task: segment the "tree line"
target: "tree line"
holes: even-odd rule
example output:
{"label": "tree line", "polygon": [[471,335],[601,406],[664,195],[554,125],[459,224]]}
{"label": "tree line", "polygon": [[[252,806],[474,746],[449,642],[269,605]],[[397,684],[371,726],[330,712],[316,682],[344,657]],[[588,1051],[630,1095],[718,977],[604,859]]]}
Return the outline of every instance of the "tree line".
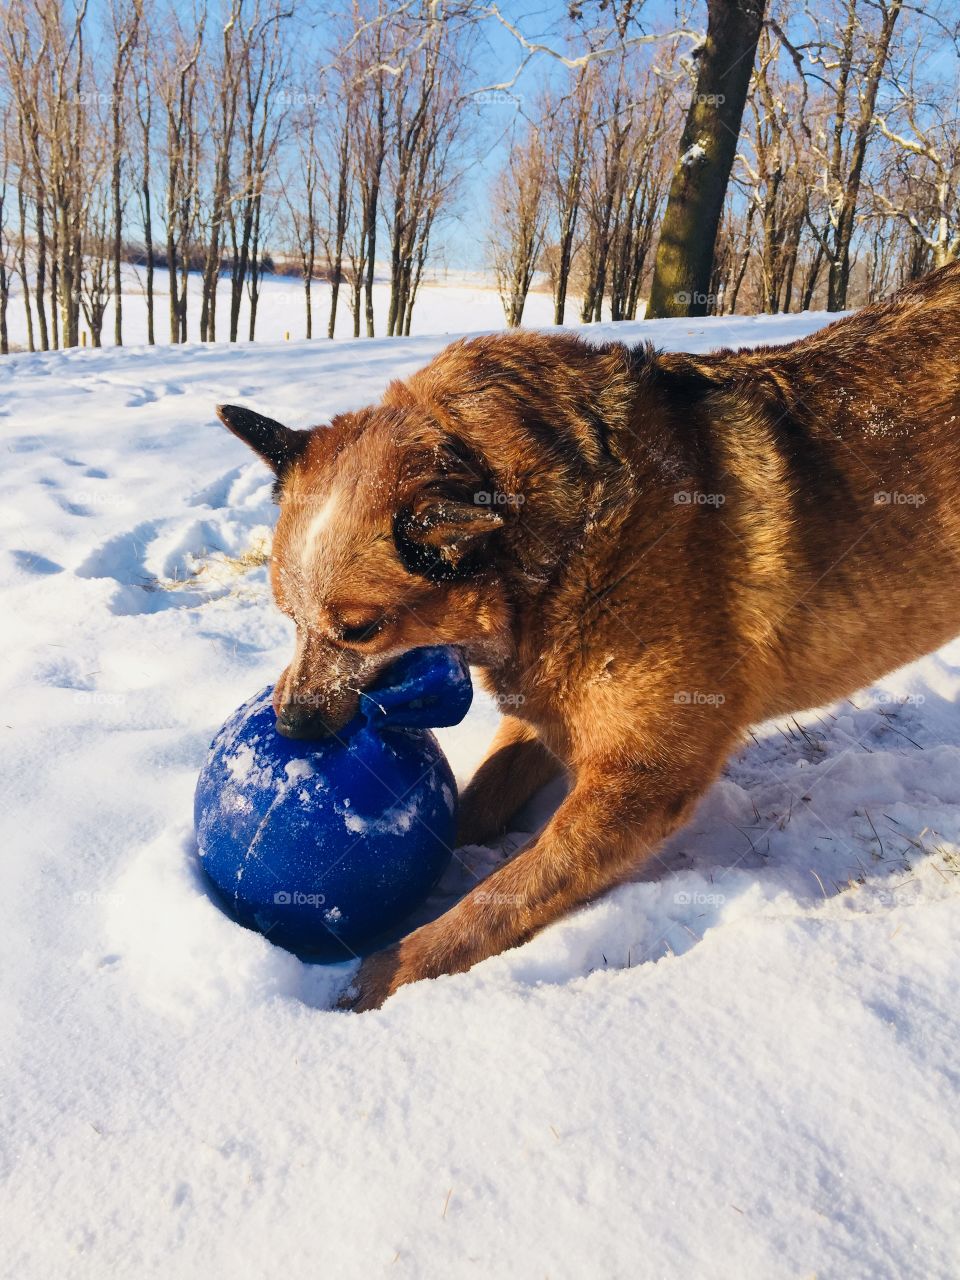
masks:
{"label": "tree line", "polygon": [[[644,58],[628,48],[572,71],[560,96],[544,96],[508,156],[494,189],[493,260],[509,324],[518,323],[538,268],[553,286],[555,321],[564,321],[568,296],[576,295],[580,322],[609,318],[844,309],[880,298],[899,285],[960,257],[960,127],[957,19],[948,6],[916,8],[895,0],[786,0],[769,8],[745,2],[708,7],[717,38],[711,48],[655,47]],[[750,49],[740,87],[729,85],[732,55]],[[731,12],[740,28],[729,32]]]}
{"label": "tree line", "polygon": [[[419,290],[452,218],[480,241],[501,293],[507,324],[519,324],[531,289],[551,288],[555,322],[627,318],[855,306],[960,255],[960,131],[957,20],[946,0],[917,7],[898,0],[694,0],[672,13],[642,0],[572,0],[540,40],[485,0],[354,0],[316,12],[287,0],[220,0],[191,9],[168,0],[4,0],[0,67],[0,351],[9,350],[8,310],[21,306],[30,350],[124,339],[124,277],[134,263],[143,282],[148,342],[254,338],[264,275],[279,269],[301,278],[306,334],[332,333],[344,313],[355,335],[373,336],[375,272],[387,268],[387,334],[409,334]],[[314,289],[327,281],[325,313],[318,316]],[[491,175],[488,151],[503,157]]]}

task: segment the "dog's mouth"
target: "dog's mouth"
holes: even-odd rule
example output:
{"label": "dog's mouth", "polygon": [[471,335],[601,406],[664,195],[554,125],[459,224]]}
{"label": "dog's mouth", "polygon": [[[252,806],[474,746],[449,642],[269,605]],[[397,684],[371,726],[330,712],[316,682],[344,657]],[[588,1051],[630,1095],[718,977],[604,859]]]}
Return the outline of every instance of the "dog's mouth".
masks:
{"label": "dog's mouth", "polygon": [[360,704],[360,695],[352,692],[348,698],[338,698],[336,706],[332,707],[324,700],[301,697],[285,700],[279,705],[275,705],[276,727],[278,733],[289,739],[307,741],[318,741],[337,736],[354,717]]}

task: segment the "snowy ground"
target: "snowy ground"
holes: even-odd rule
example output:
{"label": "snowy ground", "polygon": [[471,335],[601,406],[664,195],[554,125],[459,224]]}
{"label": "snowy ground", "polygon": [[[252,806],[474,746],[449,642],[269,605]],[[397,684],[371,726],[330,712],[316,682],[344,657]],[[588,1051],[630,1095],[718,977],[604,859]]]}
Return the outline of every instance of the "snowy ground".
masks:
{"label": "snowy ground", "polygon": [[[490,272],[437,272],[425,279],[418,293],[411,324],[412,335],[435,335],[456,331],[500,328],[504,323],[503,307]],[[293,341],[306,335],[303,282],[296,276],[265,276],[258,305],[256,336],[258,342],[282,341],[288,333]],[[146,344],[148,335],[144,269],[128,265],[124,269],[123,324],[125,345]],[[167,345],[169,333],[169,287],[167,271],[160,269],[155,274],[155,341]],[[8,319],[11,346],[27,348],[26,316],[18,281],[13,282]],[[524,311],[524,324],[535,326],[551,324],[554,306],[550,292],[530,292]],[[312,286],[314,336],[325,337],[329,320],[330,286],[318,280]],[[389,302],[387,269],[378,267],[374,293],[375,330],[378,335],[385,334]],[[201,297],[199,273],[188,277],[188,337],[198,341]],[[221,341],[229,337],[230,284],[225,276],[218,284],[217,332]],[[352,339],[353,323],[348,288],[340,288],[336,328],[336,339]],[[108,307],[101,336],[104,345],[112,345],[114,320],[112,304]],[[240,341],[247,341],[250,305],[244,296],[239,332]],[[579,299],[570,298],[567,318],[572,321],[579,315]],[[85,319],[80,329],[88,329]]]}
{"label": "snowy ground", "polygon": [[[278,674],[291,647],[288,625],[270,605],[261,556],[273,514],[267,474],[213,419],[215,401],[244,401],[298,426],[365,401],[434,354],[446,338],[20,355],[0,363],[0,431],[9,451],[0,482],[3,668],[0,950],[3,1274],[13,1277],[446,1277],[921,1278],[960,1276],[960,1066],[960,644],[956,643],[847,702],[759,730],[647,876],[468,974],[405,989],[380,1012],[359,1017],[329,1011],[351,969],[310,967],[229,922],[208,899],[195,870],[190,808],[196,773],[214,729],[239,702]],[[618,326],[618,335],[688,348],[798,336],[824,320],[810,317]],[[470,774],[495,724],[493,708],[478,702],[464,726],[441,735],[462,780]],[[434,906],[453,898],[504,851],[469,850],[452,866]],[[529,828],[550,809],[546,795],[522,825]]]}

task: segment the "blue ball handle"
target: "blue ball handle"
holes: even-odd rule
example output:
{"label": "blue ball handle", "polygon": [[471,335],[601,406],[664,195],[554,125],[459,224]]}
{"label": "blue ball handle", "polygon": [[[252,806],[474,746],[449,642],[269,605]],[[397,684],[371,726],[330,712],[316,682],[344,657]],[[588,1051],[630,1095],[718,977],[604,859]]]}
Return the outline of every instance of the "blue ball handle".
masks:
{"label": "blue ball handle", "polygon": [[472,687],[469,667],[460,649],[448,646],[411,649],[391,664],[381,677],[362,693],[358,721],[375,732],[385,728],[435,728],[456,725],[466,716],[472,698]]}

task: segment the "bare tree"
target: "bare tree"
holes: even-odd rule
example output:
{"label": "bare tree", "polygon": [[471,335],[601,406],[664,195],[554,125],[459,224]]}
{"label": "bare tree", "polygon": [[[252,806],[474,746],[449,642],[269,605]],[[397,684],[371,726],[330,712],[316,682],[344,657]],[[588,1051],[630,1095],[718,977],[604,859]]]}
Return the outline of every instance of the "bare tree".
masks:
{"label": "bare tree", "polygon": [[[55,262],[62,342],[67,348],[78,345],[83,265],[83,239],[86,209],[89,203],[88,132],[93,114],[89,107],[99,96],[86,85],[85,26],[87,3],[81,0],[74,12],[72,22],[64,22],[65,15],[56,0],[36,0],[35,9],[39,42],[35,105],[37,128],[34,158],[36,174],[45,173],[44,190],[49,199],[56,230]],[[42,310],[42,275],[38,260],[37,293],[41,333],[45,340]],[[38,254],[42,218],[38,212]]]}
{"label": "bare tree", "polygon": [[10,113],[9,109],[4,112],[0,125],[0,354],[9,354],[9,343],[7,317],[10,293],[11,258],[11,247],[7,228],[10,188],[10,157],[11,153],[10,140]]}
{"label": "bare tree", "polygon": [[140,39],[140,56],[134,65],[134,95],[139,126],[139,153],[137,157],[140,168],[137,190],[141,222],[144,237],[145,297],[147,316],[147,340],[150,345],[155,344],[155,251],[153,231],[152,160],[154,144],[153,119],[154,99],[153,80],[156,63],[149,39]]}
{"label": "bare tree", "polygon": [[678,126],[674,105],[676,100],[671,84],[659,75],[646,73],[634,91],[637,107],[633,110],[630,145],[627,151],[628,163],[616,209],[609,255],[609,294],[611,319],[635,318],[656,231],[659,225],[670,174],[668,159]]}
{"label": "bare tree", "polygon": [[736,312],[740,293],[754,250],[754,224],[757,207],[756,202],[750,202],[745,211],[727,207],[718,236],[709,292],[708,314],[732,314]]}
{"label": "bare tree", "polygon": [[137,41],[141,35],[142,12],[142,0],[111,0],[111,17],[113,32],[113,58],[110,103],[111,149],[111,188],[113,231],[113,269],[114,343],[118,346],[122,345],[122,258],[123,236],[123,191],[122,187],[123,163],[127,149],[125,108],[127,81]]}
{"label": "bare tree", "polygon": [[[388,138],[387,76],[401,69],[407,50],[394,47],[395,33],[388,24],[390,9],[385,0],[376,0],[375,20],[367,20],[359,7],[353,11],[354,31],[348,42],[349,57],[343,56],[344,72],[351,76],[356,94],[356,108],[353,114],[355,167],[358,192],[358,238],[352,253],[355,271],[362,272],[362,300],[367,337],[375,336],[373,293],[378,229],[384,168]],[[358,282],[354,281],[354,331],[359,336]]]}
{"label": "bare tree", "polygon": [[304,289],[305,315],[305,337],[310,340],[313,336],[313,310],[312,287],[316,272],[319,243],[320,159],[318,144],[319,123],[317,99],[312,94],[302,108],[291,116],[292,130],[296,146],[294,168],[282,178],[283,199],[288,213],[295,243]]}
{"label": "bare tree", "polygon": [[807,11],[817,34],[805,47],[816,74],[828,94],[830,118],[821,142],[825,193],[829,210],[829,227],[823,238],[823,251],[829,267],[827,309],[834,312],[846,308],[850,275],[852,242],[868,146],[874,134],[877,97],[890,53],[894,31],[903,7],[903,0],[837,0],[837,6],[825,13],[821,8]]}
{"label": "bare tree", "polygon": [[48,152],[50,121],[44,117],[44,108],[49,106],[54,55],[43,25],[54,15],[29,11],[23,0],[12,0],[7,9],[4,30],[4,59],[10,93],[16,105],[18,120],[18,209],[20,224],[20,246],[19,263],[26,309],[29,347],[35,349],[31,302],[31,287],[28,263],[28,209],[32,205],[35,217],[36,304],[37,326],[41,349],[48,350],[50,345],[44,297],[47,268],[47,182],[50,169]]}
{"label": "bare tree", "polygon": [[563,324],[579,220],[581,213],[592,131],[590,124],[594,77],[589,66],[578,70],[570,91],[557,100],[551,95],[544,96],[539,113],[547,133],[546,149],[549,166],[549,190],[556,241],[553,256],[554,324]]}
{"label": "bare tree", "polygon": [[[957,103],[957,81],[960,71],[955,46],[933,49],[918,29],[909,62],[902,74],[893,76],[893,95],[889,110],[874,113],[874,122],[888,144],[884,178],[874,188],[874,197],[884,214],[903,220],[928,251],[934,267],[960,259],[960,114]],[[928,60],[940,68],[936,80],[923,72]],[[944,56],[953,54],[949,65],[953,76],[944,76]]]}
{"label": "bare tree", "polygon": [[812,180],[809,163],[809,127],[805,118],[807,95],[802,78],[786,81],[779,70],[782,60],[784,35],[765,26],[760,39],[748,106],[747,123],[738,156],[737,182],[755,208],[760,232],[760,272],[759,305],[768,312],[789,310],[793,295],[793,285],[801,239],[805,231]]}
{"label": "bare tree", "polygon": [[93,193],[85,222],[84,253],[84,267],[81,279],[81,307],[89,329],[92,346],[101,348],[104,319],[111,295],[112,238],[110,234],[112,183],[109,195],[106,186],[99,186]]}
{"label": "bare tree", "polygon": [[507,165],[497,181],[491,248],[494,269],[507,323],[511,328],[519,325],[545,237],[547,216],[546,195],[548,179],[542,138],[536,129],[531,128],[523,142],[512,147]]}
{"label": "bare tree", "polygon": [[348,227],[353,209],[354,179],[354,156],[351,144],[355,136],[355,113],[356,99],[355,86],[346,78],[340,77],[341,92],[337,95],[339,108],[329,117],[336,134],[329,149],[334,163],[320,167],[320,181],[327,215],[321,224],[321,234],[331,289],[330,306],[328,322],[328,338],[334,339],[340,289],[343,278],[343,264]]}
{"label": "bare tree", "polygon": [[627,78],[623,59],[619,59],[613,66],[604,68],[594,94],[591,130],[594,142],[587,177],[584,204],[585,235],[584,240],[584,290],[581,305],[581,319],[585,322],[601,320],[604,295],[606,291],[608,264],[616,224],[626,194],[636,101]]}
{"label": "bare tree", "polygon": [[[464,127],[470,103],[461,93],[459,58],[464,51],[458,47],[456,25],[442,22],[404,58],[402,70],[394,79],[389,97],[388,146],[385,162],[385,213],[390,249],[390,292],[387,320],[388,336],[408,331],[417,285],[427,256],[430,236],[442,207],[454,189],[458,178],[454,149]],[[411,37],[401,23],[396,38],[401,43]]]}
{"label": "bare tree", "polygon": [[169,279],[170,341],[174,343],[187,341],[187,288],[197,220],[198,175],[200,142],[197,109],[200,55],[203,46],[204,22],[203,17],[188,36],[176,22],[170,35],[170,46],[159,68],[159,94],[163,106],[165,122],[165,211],[166,261]]}
{"label": "bare tree", "polygon": [[[17,153],[17,204],[19,220],[19,231],[17,253],[17,262],[25,308],[25,314],[28,348],[31,352],[36,350],[31,299],[31,281],[27,256],[28,233],[27,226],[27,165],[26,148],[24,142],[24,123],[21,109],[19,121],[19,149]],[[43,302],[41,296],[40,304],[42,310]]]}
{"label": "bare tree", "polygon": [[289,13],[272,2],[264,18],[256,17],[256,26],[246,48],[241,70],[238,129],[239,154],[236,193],[229,204],[229,222],[232,252],[231,277],[230,341],[238,340],[240,310],[245,286],[250,285],[250,337],[255,330],[259,293],[261,230],[266,176],[272,165],[283,117],[278,90],[286,66],[281,24]]}
{"label": "bare tree", "polygon": [[217,290],[222,264],[223,241],[231,209],[231,166],[242,70],[248,51],[249,32],[245,29],[243,18],[244,0],[230,0],[222,26],[219,60],[204,79],[212,85],[213,100],[208,109],[207,122],[206,149],[211,161],[210,199],[206,217],[201,217],[205,251],[202,277],[199,328],[201,341],[214,341],[216,337],[216,316]]}

